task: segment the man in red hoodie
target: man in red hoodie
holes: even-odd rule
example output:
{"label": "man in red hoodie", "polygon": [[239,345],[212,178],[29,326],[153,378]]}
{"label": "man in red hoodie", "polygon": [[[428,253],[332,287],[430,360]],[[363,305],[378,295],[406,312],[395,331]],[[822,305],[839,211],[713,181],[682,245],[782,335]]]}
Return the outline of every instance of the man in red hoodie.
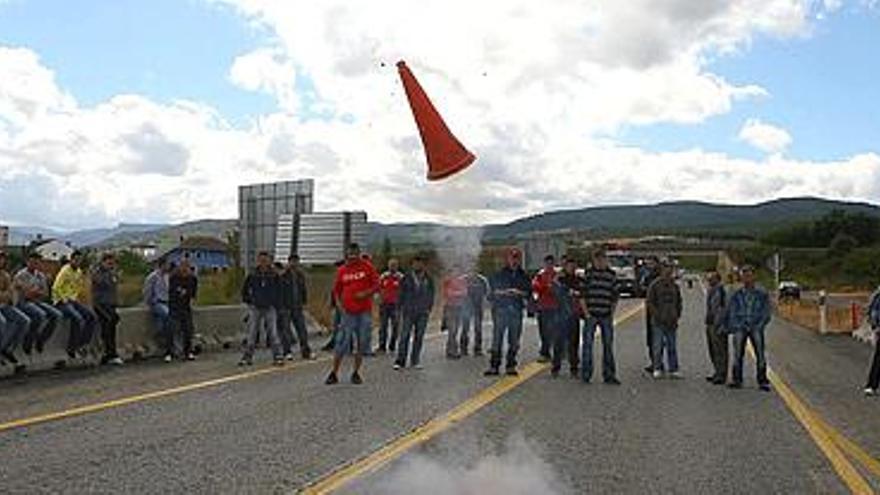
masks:
{"label": "man in red hoodie", "polygon": [[338,269],[333,289],[333,293],[342,311],[342,322],[335,343],[335,352],[333,369],[325,381],[329,385],[338,383],[338,374],[343,358],[352,348],[352,341],[356,341],[354,370],[351,376],[352,383],[357,384],[363,383],[359,373],[362,362],[363,355],[369,351],[369,339],[372,321],[372,297],[379,289],[379,277],[372,263],[361,256],[359,244],[353,243],[348,246],[346,253],[346,263]]}
{"label": "man in red hoodie", "polygon": [[552,290],[553,284],[557,277],[554,255],[547,255],[544,260],[544,267],[534,277],[532,281],[532,289],[537,301],[539,335],[540,339],[540,350],[538,362],[549,362],[551,358],[551,349],[557,325],[557,315],[559,304]]}

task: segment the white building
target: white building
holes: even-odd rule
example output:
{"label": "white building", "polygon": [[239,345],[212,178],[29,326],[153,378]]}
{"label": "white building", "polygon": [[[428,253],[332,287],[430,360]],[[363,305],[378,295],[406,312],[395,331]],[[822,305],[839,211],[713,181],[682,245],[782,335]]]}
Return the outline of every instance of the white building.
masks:
{"label": "white building", "polygon": [[41,244],[35,248],[36,252],[41,255],[43,259],[51,261],[60,261],[63,259],[69,259],[74,250],[71,246],[57,239],[52,239]]}
{"label": "white building", "polygon": [[157,245],[149,243],[145,243],[141,244],[133,244],[129,246],[128,250],[132,253],[141,257],[147,260],[153,260],[158,254],[158,249]]}

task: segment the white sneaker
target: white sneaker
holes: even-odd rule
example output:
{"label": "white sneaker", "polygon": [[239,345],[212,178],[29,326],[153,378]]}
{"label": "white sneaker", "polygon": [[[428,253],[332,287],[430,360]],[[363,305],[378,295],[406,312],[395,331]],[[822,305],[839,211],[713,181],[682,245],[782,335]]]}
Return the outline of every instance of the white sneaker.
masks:
{"label": "white sneaker", "polygon": [[291,353],[289,353],[284,356],[284,359],[288,361],[293,361],[294,359],[294,355]]}
{"label": "white sneaker", "polygon": [[192,353],[190,353],[186,356],[186,360],[189,361],[194,361],[196,360],[196,356]]}
{"label": "white sneaker", "polygon": [[165,363],[171,363],[173,358],[172,357],[170,354],[169,355],[165,355],[163,360],[164,360]]}
{"label": "white sneaker", "polygon": [[871,397],[874,396],[878,395],[878,390],[876,389],[869,388],[865,388],[864,391],[865,396]]}
{"label": "white sneaker", "polygon": [[412,367],[416,370],[422,370],[424,368],[423,365],[419,364],[416,364]]}
{"label": "white sneaker", "polygon": [[393,369],[398,371],[402,370],[402,366],[399,364],[395,363],[393,366]]}
{"label": "white sneaker", "polygon": [[673,379],[683,379],[683,376],[681,372],[679,371],[675,371],[670,373],[670,377]]}
{"label": "white sneaker", "polygon": [[652,375],[654,379],[659,379],[663,378],[663,372],[658,370],[654,370],[656,371],[653,371]]}
{"label": "white sneaker", "polygon": [[108,364],[116,366],[120,366],[124,364],[124,362],[120,357],[116,357],[111,359],[106,363]]}

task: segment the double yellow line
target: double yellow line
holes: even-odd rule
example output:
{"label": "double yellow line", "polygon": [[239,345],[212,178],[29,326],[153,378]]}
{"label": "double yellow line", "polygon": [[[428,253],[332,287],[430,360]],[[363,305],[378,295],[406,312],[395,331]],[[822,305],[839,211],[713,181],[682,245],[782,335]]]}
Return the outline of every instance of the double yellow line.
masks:
{"label": "double yellow line", "polygon": [[[332,493],[346,486],[357,479],[379,470],[408,451],[428,441],[459,423],[546,369],[550,365],[533,362],[525,366],[518,376],[503,378],[445,414],[418,427],[411,432],[394,440],[378,450],[359,460],[339,468],[299,492],[306,495],[320,495]],[[615,320],[615,327],[637,315],[643,309],[641,304]]]}

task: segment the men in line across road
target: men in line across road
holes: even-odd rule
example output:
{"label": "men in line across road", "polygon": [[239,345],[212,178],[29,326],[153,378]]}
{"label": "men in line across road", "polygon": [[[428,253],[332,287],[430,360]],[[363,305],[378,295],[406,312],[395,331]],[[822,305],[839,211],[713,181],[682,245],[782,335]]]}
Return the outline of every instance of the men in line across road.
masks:
{"label": "men in line across road", "polygon": [[709,272],[708,281],[709,286],[706,297],[706,312],[705,319],[707,344],[710,357],[714,370],[713,374],[706,377],[707,381],[717,385],[723,385],[727,383],[729,359],[729,337],[723,326],[723,321],[727,298],[726,290],[722,282],[721,277],[717,271]]}
{"label": "men in line across road", "polygon": [[410,366],[416,369],[421,369],[421,354],[425,333],[434,303],[435,293],[434,281],[427,272],[425,257],[418,255],[412,260],[412,269],[404,278],[401,284],[400,303],[403,325],[400,337],[394,369],[400,370],[406,367],[408,358]]}
{"label": "men in line across road", "polygon": [[551,373],[559,374],[563,358],[567,357],[570,369],[571,376],[577,378],[579,374],[580,355],[580,320],[586,316],[583,300],[584,281],[577,273],[577,262],[572,258],[568,258],[564,261],[562,274],[558,278],[559,284],[565,289],[573,307],[573,311],[564,315],[558,323],[557,330],[554,341],[552,366]]}
{"label": "men in line across road", "polygon": [[743,380],[743,365],[746,343],[750,342],[755,354],[757,373],[757,381],[761,390],[770,392],[770,387],[767,375],[767,365],[765,353],[765,329],[770,321],[772,309],[768,293],[762,288],[756,285],[754,268],[750,266],[743,266],[740,271],[742,287],[735,291],[730,297],[724,320],[725,329],[733,335],[734,354],[733,376],[729,387],[736,389],[742,388]]}
{"label": "men in line across road", "polygon": [[[664,368],[672,378],[681,378],[679,367],[677,348],[677,330],[683,308],[681,292],[673,277],[673,266],[665,261],[661,266],[660,277],[653,282],[648,290],[646,301],[652,320],[651,324],[653,341],[652,356],[653,378],[663,378]],[[665,353],[666,359],[665,367],[663,360]]]}
{"label": "men in line across road", "polygon": [[248,332],[243,355],[238,366],[247,366],[252,365],[257,340],[261,332],[265,327],[265,333],[272,350],[274,364],[279,366],[284,364],[283,351],[277,333],[277,326],[278,316],[276,310],[281,294],[279,283],[279,277],[274,268],[269,253],[262,250],[257,256],[257,264],[254,272],[248,274],[242,287],[241,295],[242,301],[248,308]]}
{"label": "men in line across road", "polygon": [[[173,271],[169,278],[169,302],[170,316],[174,330],[179,334],[183,347],[183,357],[188,361],[196,360],[193,350],[193,340],[194,328],[191,304],[197,298],[198,280],[193,271],[188,258],[184,257],[177,268]],[[168,353],[165,357],[165,362],[170,362],[174,354]]]}
{"label": "men in line across road", "polygon": [[30,330],[31,320],[27,315],[15,307],[14,302],[15,293],[12,278],[7,271],[7,255],[4,251],[0,251],[0,361],[6,361],[15,366],[18,373],[24,371],[24,365],[20,365],[14,353],[14,349],[20,344],[22,338]]}
{"label": "men in line across road", "polygon": [[379,287],[379,276],[371,262],[361,256],[360,245],[353,243],[346,248],[346,262],[337,272],[333,288],[333,294],[342,312],[342,322],[335,341],[335,353],[332,371],[326,379],[326,384],[331,385],[338,383],[338,375],[344,356],[351,352],[354,344],[354,368],[351,377],[352,384],[362,384],[360,370],[364,354],[369,351],[369,338],[372,322],[372,299]]}
{"label": "men in line across road", "polygon": [[379,278],[379,292],[380,302],[379,315],[380,319],[378,352],[383,354],[389,351],[393,353],[396,349],[400,326],[400,288],[404,275],[399,269],[399,261],[393,258],[388,261],[388,269]]}
{"label": "men in line across road", "polygon": [[163,351],[166,361],[170,361],[174,351],[174,335],[171,322],[169,304],[169,289],[168,285],[171,268],[167,259],[161,258],[154,264],[154,269],[145,279],[142,291],[143,301],[149,311],[156,330],[159,344]]}
{"label": "men in line across road", "polygon": [[602,365],[602,372],[604,383],[611,385],[619,385],[620,383],[616,376],[616,367],[613,348],[614,332],[614,314],[619,297],[615,272],[610,268],[604,251],[598,250],[592,254],[592,266],[585,271],[584,294],[587,318],[583,331],[582,356],[581,363],[581,378],[586,383],[591,382],[593,371],[593,348],[597,326],[601,330],[603,354]]}
{"label": "men in line across road", "polygon": [[867,312],[868,321],[872,330],[875,332],[875,350],[872,363],[864,393],[868,396],[876,396],[880,390],[880,287],[875,291],[871,296],[868,307]]}
{"label": "men in line across road", "polygon": [[553,289],[557,276],[555,259],[554,255],[546,255],[542,269],[532,278],[532,289],[536,302],[540,345],[538,362],[544,363],[551,361],[551,349],[553,341],[553,335],[557,333],[559,302]]}
{"label": "men in line across road", "polygon": [[83,258],[81,252],[75,251],[71,255],[69,262],[63,266],[56,276],[52,289],[52,297],[56,307],[70,323],[70,334],[67,346],[68,357],[73,358],[85,348],[93,339],[98,322],[98,317],[90,307],[86,305],[86,297],[87,291],[85,274],[82,268]]}
{"label": "men in line across road", "polygon": [[100,364],[122,365],[123,361],[117,351],[116,341],[117,329],[120,319],[116,309],[118,305],[118,294],[119,274],[116,268],[116,256],[109,252],[102,255],[100,263],[96,265],[91,274],[92,293],[94,309],[101,328],[101,337],[103,345],[103,353]]}
{"label": "men in line across road", "polygon": [[488,376],[498,376],[500,372],[503,346],[506,338],[507,344],[506,363],[506,375],[517,375],[517,358],[523,325],[523,312],[526,300],[531,297],[531,282],[522,267],[522,252],[515,248],[508,251],[506,265],[490,279],[491,291],[490,295],[493,308],[493,336],[489,368],[484,374]]}
{"label": "men in line across road", "polygon": [[[304,310],[308,300],[306,277],[300,265],[300,257],[296,254],[291,254],[288,258],[288,262],[279,275],[278,322],[277,332],[285,359],[293,360],[292,348],[293,342],[299,342],[301,358],[308,359],[313,358],[309,342]],[[296,332],[295,337],[292,330]]]}
{"label": "men in line across road", "polygon": [[[660,265],[657,257],[652,256],[646,260],[642,276],[642,286],[647,290],[659,276]],[[649,373],[653,373],[653,343],[652,320],[650,308],[645,307],[645,326],[646,346],[649,363],[645,370]]]}

